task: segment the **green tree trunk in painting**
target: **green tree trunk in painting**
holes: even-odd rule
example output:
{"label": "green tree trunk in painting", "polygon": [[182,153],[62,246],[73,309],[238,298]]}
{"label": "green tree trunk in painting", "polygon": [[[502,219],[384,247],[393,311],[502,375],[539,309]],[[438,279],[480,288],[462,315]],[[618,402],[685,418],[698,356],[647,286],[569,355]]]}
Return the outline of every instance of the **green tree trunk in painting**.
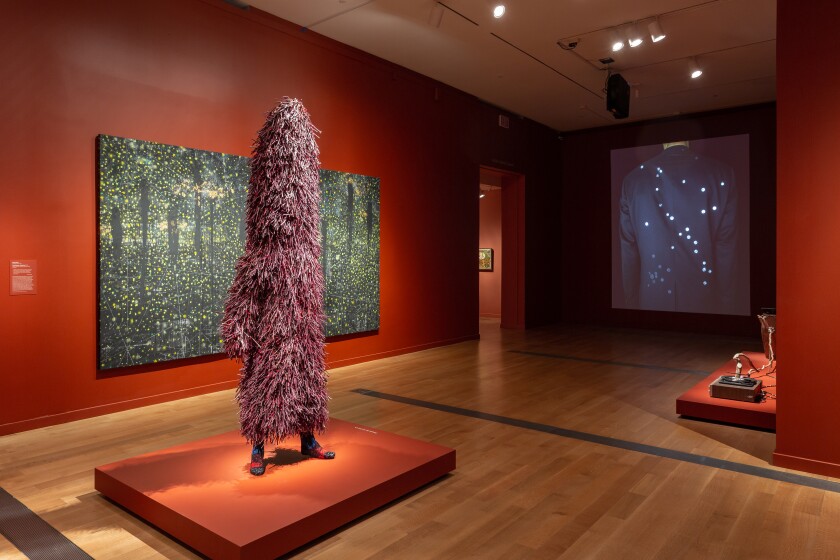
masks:
{"label": "green tree trunk in painting", "polygon": [[139,189],[140,191],[140,198],[139,202],[141,223],[142,240],[140,262],[140,271],[139,302],[141,307],[145,307],[147,296],[148,274],[148,262],[149,252],[148,245],[149,223],[149,209],[150,205],[149,196],[149,185],[147,179],[144,177],[140,179]]}
{"label": "green tree trunk in painting", "polygon": [[370,198],[368,198],[367,203],[366,215],[367,237],[366,244],[367,242],[367,249],[370,250],[371,239],[373,228],[373,200]]}
{"label": "green tree trunk in painting", "polygon": [[123,229],[120,213],[119,206],[113,205],[111,208],[110,224],[112,240],[112,262],[118,262],[122,260]]}
{"label": "green tree trunk in painting", "polygon": [[325,279],[329,279],[331,270],[330,263],[330,259],[329,244],[326,242],[328,234],[328,227],[326,219],[321,219],[321,233],[322,255],[321,255],[323,274]]}
{"label": "green tree trunk in painting", "polygon": [[346,216],[347,224],[347,257],[349,261],[352,254],[354,211],[354,185],[352,180],[348,178],[347,185],[347,212]]}
{"label": "green tree trunk in painting", "polygon": [[198,263],[203,263],[202,228],[201,195],[202,176],[201,173],[201,164],[197,156],[194,159],[193,173],[194,205],[194,254]]}
{"label": "green tree trunk in painting", "polygon": [[167,236],[169,255],[169,266],[174,269],[177,265],[179,253],[179,231],[178,227],[179,207],[177,198],[173,197],[169,200],[169,205],[167,211]]}

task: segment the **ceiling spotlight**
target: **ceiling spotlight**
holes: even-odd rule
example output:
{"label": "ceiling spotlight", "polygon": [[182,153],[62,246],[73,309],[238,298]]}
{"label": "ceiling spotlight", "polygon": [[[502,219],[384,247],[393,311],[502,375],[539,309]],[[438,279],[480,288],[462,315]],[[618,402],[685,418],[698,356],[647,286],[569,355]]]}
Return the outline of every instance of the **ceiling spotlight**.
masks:
{"label": "ceiling spotlight", "polygon": [[703,74],[703,70],[698,65],[696,60],[693,56],[690,60],[690,65],[691,78],[694,79],[699,78]]}
{"label": "ceiling spotlight", "polygon": [[661,27],[657,18],[652,21],[648,24],[648,28],[652,42],[658,42],[664,39],[666,36]]}
{"label": "ceiling spotlight", "polygon": [[498,19],[504,16],[506,9],[505,5],[498,2],[494,4],[492,13],[494,18]]}
{"label": "ceiling spotlight", "polygon": [[624,43],[616,29],[613,29],[610,34],[610,42],[612,51],[616,52],[620,50],[624,47]]}
{"label": "ceiling spotlight", "polygon": [[631,48],[639,46],[643,41],[643,36],[639,33],[636,24],[629,24],[626,29],[626,35],[628,44]]}

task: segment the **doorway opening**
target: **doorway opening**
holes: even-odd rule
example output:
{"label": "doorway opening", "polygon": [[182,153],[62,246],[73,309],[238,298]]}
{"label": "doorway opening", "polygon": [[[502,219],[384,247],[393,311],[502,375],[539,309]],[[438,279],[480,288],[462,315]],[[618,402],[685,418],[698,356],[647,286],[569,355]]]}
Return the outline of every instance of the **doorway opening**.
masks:
{"label": "doorway opening", "polygon": [[481,166],[479,192],[479,317],[498,319],[502,328],[521,329],[525,327],[524,282],[524,193],[525,179],[524,175]]}

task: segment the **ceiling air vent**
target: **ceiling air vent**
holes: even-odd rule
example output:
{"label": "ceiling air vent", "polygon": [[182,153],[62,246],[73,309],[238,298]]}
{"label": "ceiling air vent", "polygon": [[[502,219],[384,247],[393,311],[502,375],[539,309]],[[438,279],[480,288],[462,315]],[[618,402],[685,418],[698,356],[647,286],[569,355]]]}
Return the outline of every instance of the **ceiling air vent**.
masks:
{"label": "ceiling air vent", "polygon": [[508,116],[501,114],[498,117],[498,126],[507,129],[511,128],[510,127],[510,120]]}

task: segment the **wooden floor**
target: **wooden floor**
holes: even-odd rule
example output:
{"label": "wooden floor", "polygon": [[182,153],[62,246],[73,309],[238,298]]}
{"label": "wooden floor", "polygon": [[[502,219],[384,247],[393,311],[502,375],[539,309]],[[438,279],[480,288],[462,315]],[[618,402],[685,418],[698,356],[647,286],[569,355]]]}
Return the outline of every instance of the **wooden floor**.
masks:
{"label": "wooden floor", "polygon": [[[684,559],[840,559],[840,494],[617,448],[355,393],[357,387],[767,468],[776,440],[771,433],[682,419],[674,415],[675,398],[702,378],[696,373],[664,369],[712,371],[739,350],[757,350],[758,340],[585,327],[556,327],[526,331],[501,331],[493,320],[483,320],[480,340],[333,370],[330,379],[332,416],[458,449],[458,468],[453,474],[322,539],[292,556],[309,559],[415,558]],[[238,417],[231,390],[0,438],[0,485],[96,559],[195,558],[195,554],[101,497],[93,488],[94,466],[235,429]],[[0,558],[23,558],[8,541],[0,539]]]}

